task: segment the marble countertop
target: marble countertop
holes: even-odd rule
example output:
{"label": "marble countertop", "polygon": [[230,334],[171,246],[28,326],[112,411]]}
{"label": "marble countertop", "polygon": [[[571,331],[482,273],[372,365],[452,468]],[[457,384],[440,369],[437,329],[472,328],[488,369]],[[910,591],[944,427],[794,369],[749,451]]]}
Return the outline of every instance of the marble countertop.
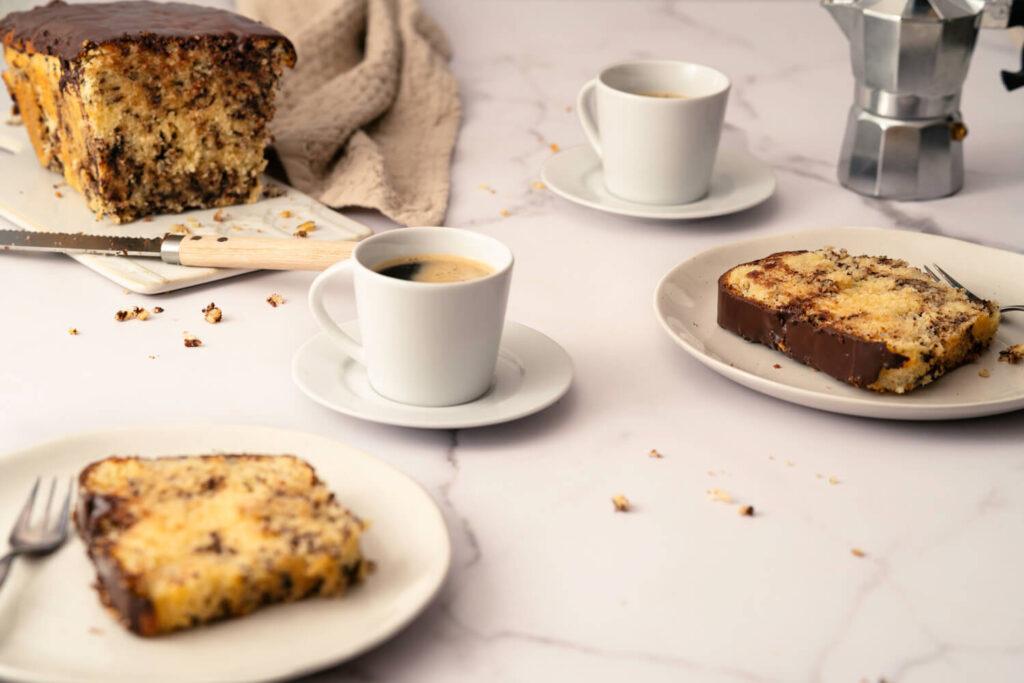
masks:
{"label": "marble countertop", "polygon": [[[838,187],[834,172],[852,85],[846,40],[825,11],[808,1],[665,2],[424,0],[452,40],[465,117],[454,159],[449,225],[475,229],[505,241],[518,257],[508,316],[552,336],[572,354],[577,378],[568,396],[541,414],[502,426],[458,431],[428,431],[380,426],[340,416],[307,400],[290,381],[290,358],[317,329],[303,301],[313,274],[262,272],[154,298],[132,295],[61,255],[19,255],[0,262],[0,452],[72,432],[160,422],[223,422],[299,428],[352,444],[391,462],[423,483],[444,511],[455,545],[451,576],[439,599],[405,631],[377,649],[310,681],[879,681],[1013,681],[1024,671],[1024,549],[1024,421],[1021,413],[946,423],[876,421],[815,411],[754,393],[708,370],[681,351],[664,333],[651,312],[654,286],[673,265],[707,248],[751,237],[826,226],[859,225],[938,233],[1024,252],[1024,93],[1004,93],[997,72],[1019,66],[1017,49],[1005,33],[983,32],[964,92],[966,184],[957,196],[921,204],[870,200]],[[658,222],[608,215],[574,205],[532,185],[553,144],[566,147],[584,142],[572,106],[578,88],[606,63],[645,57],[677,58],[715,65],[734,80],[723,145],[745,148],[774,167],[779,187],[768,203],[736,215],[692,222]],[[167,312],[145,324],[117,325],[111,315],[120,307],[158,304]],[[715,486],[757,509],[752,519],[705,494]],[[198,313],[212,299],[226,312],[223,323],[206,329]],[[184,349],[179,335],[190,326],[201,326],[202,349]],[[609,497],[624,492],[636,506],[628,515],[614,513]],[[374,213],[351,213],[380,231],[392,226]],[[272,310],[263,300],[276,291],[286,304]]]}

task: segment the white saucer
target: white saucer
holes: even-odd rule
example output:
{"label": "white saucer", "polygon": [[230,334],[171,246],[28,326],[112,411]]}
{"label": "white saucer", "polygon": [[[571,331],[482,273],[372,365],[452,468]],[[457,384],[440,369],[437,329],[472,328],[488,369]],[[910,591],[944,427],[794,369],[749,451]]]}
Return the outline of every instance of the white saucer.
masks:
{"label": "white saucer", "polygon": [[768,199],[775,191],[775,179],[771,168],[752,155],[733,149],[719,149],[708,195],[690,203],[674,205],[654,205],[633,202],[611,195],[605,187],[600,159],[589,145],[580,145],[559,152],[547,160],[542,170],[542,181],[555,193],[570,201],[607,212],[641,218],[668,219],[697,219],[734,213],[754,206]]}
{"label": "white saucer", "polygon": [[[292,363],[292,377],[306,395],[321,405],[360,419],[397,426],[442,429],[478,427],[511,421],[539,411],[551,405],[565,394],[572,380],[572,364],[569,355],[559,344],[532,328],[515,322],[506,322],[494,383],[485,395],[471,403],[445,407],[420,407],[395,402],[380,396],[371,387],[364,367],[345,355],[323,332],[308,341],[297,351]],[[358,320],[340,325],[346,333],[360,339]]]}

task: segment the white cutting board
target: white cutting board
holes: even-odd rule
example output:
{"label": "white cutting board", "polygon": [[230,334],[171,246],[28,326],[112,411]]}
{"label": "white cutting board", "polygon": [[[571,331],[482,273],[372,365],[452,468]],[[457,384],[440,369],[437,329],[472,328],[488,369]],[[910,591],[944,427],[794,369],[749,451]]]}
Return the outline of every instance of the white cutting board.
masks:
{"label": "white cutting board", "polygon": [[[264,185],[279,188],[284,194],[257,202],[222,208],[225,221],[213,221],[215,209],[185,211],[179,214],[154,215],[149,222],[140,220],[121,225],[115,224],[108,217],[98,221],[82,196],[65,184],[63,177],[40,166],[24,126],[5,123],[9,107],[0,103],[0,205],[0,215],[21,229],[41,231],[146,237],[161,237],[176,224],[186,226],[192,234],[248,235],[294,239],[297,226],[312,219],[316,226],[306,239],[329,240],[359,240],[373,233],[369,228],[329,208],[307,195],[264,176]],[[158,258],[107,256],[81,254],[70,257],[127,289],[144,294],[157,294],[234,276],[250,270],[178,266],[162,262]],[[290,212],[290,218],[283,217],[282,212]]]}

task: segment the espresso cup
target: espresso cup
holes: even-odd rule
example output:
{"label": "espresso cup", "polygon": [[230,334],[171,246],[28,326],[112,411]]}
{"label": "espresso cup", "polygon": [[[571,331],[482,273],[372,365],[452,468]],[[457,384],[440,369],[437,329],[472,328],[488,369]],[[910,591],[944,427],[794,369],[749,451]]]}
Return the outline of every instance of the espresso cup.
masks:
{"label": "espresso cup", "polygon": [[[423,406],[446,406],[469,402],[486,393],[494,376],[502,332],[514,257],[508,247],[493,238],[467,230],[439,227],[413,227],[376,234],[359,243],[350,259],[333,264],[313,281],[308,299],[315,319],[342,351],[365,367],[371,387],[381,396],[402,403]],[[391,261],[429,254],[444,254],[470,259],[489,267],[493,272],[475,279],[455,282],[417,282],[384,275],[374,269]],[[346,334],[329,315],[324,304],[325,289],[338,275],[351,270],[361,342]]]}
{"label": "espresso cup", "polygon": [[[577,99],[577,111],[586,136],[602,162],[604,181],[609,192],[623,199],[640,203],[670,205],[695,201],[707,194],[717,152],[730,86],[729,79],[719,71],[699,64],[664,60],[643,60],[622,63],[608,67],[581,89]],[[588,103],[592,91],[596,102],[597,122],[593,120]]]}

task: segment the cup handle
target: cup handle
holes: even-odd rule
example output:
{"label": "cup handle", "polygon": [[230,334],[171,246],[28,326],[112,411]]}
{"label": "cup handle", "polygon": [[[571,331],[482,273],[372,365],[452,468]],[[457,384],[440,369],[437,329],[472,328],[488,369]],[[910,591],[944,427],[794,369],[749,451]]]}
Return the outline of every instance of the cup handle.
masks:
{"label": "cup handle", "polygon": [[350,268],[353,260],[349,259],[335,263],[316,277],[310,289],[308,299],[311,310],[316,321],[332,340],[342,348],[349,356],[360,364],[365,365],[363,348],[360,343],[344,332],[328,314],[323,302],[323,290],[328,280],[337,274]]}
{"label": "cup handle", "polygon": [[593,79],[582,87],[578,95],[576,105],[579,119],[588,140],[598,157],[602,157],[602,151],[597,126],[590,112],[589,103],[589,96],[597,84],[597,80]]}

